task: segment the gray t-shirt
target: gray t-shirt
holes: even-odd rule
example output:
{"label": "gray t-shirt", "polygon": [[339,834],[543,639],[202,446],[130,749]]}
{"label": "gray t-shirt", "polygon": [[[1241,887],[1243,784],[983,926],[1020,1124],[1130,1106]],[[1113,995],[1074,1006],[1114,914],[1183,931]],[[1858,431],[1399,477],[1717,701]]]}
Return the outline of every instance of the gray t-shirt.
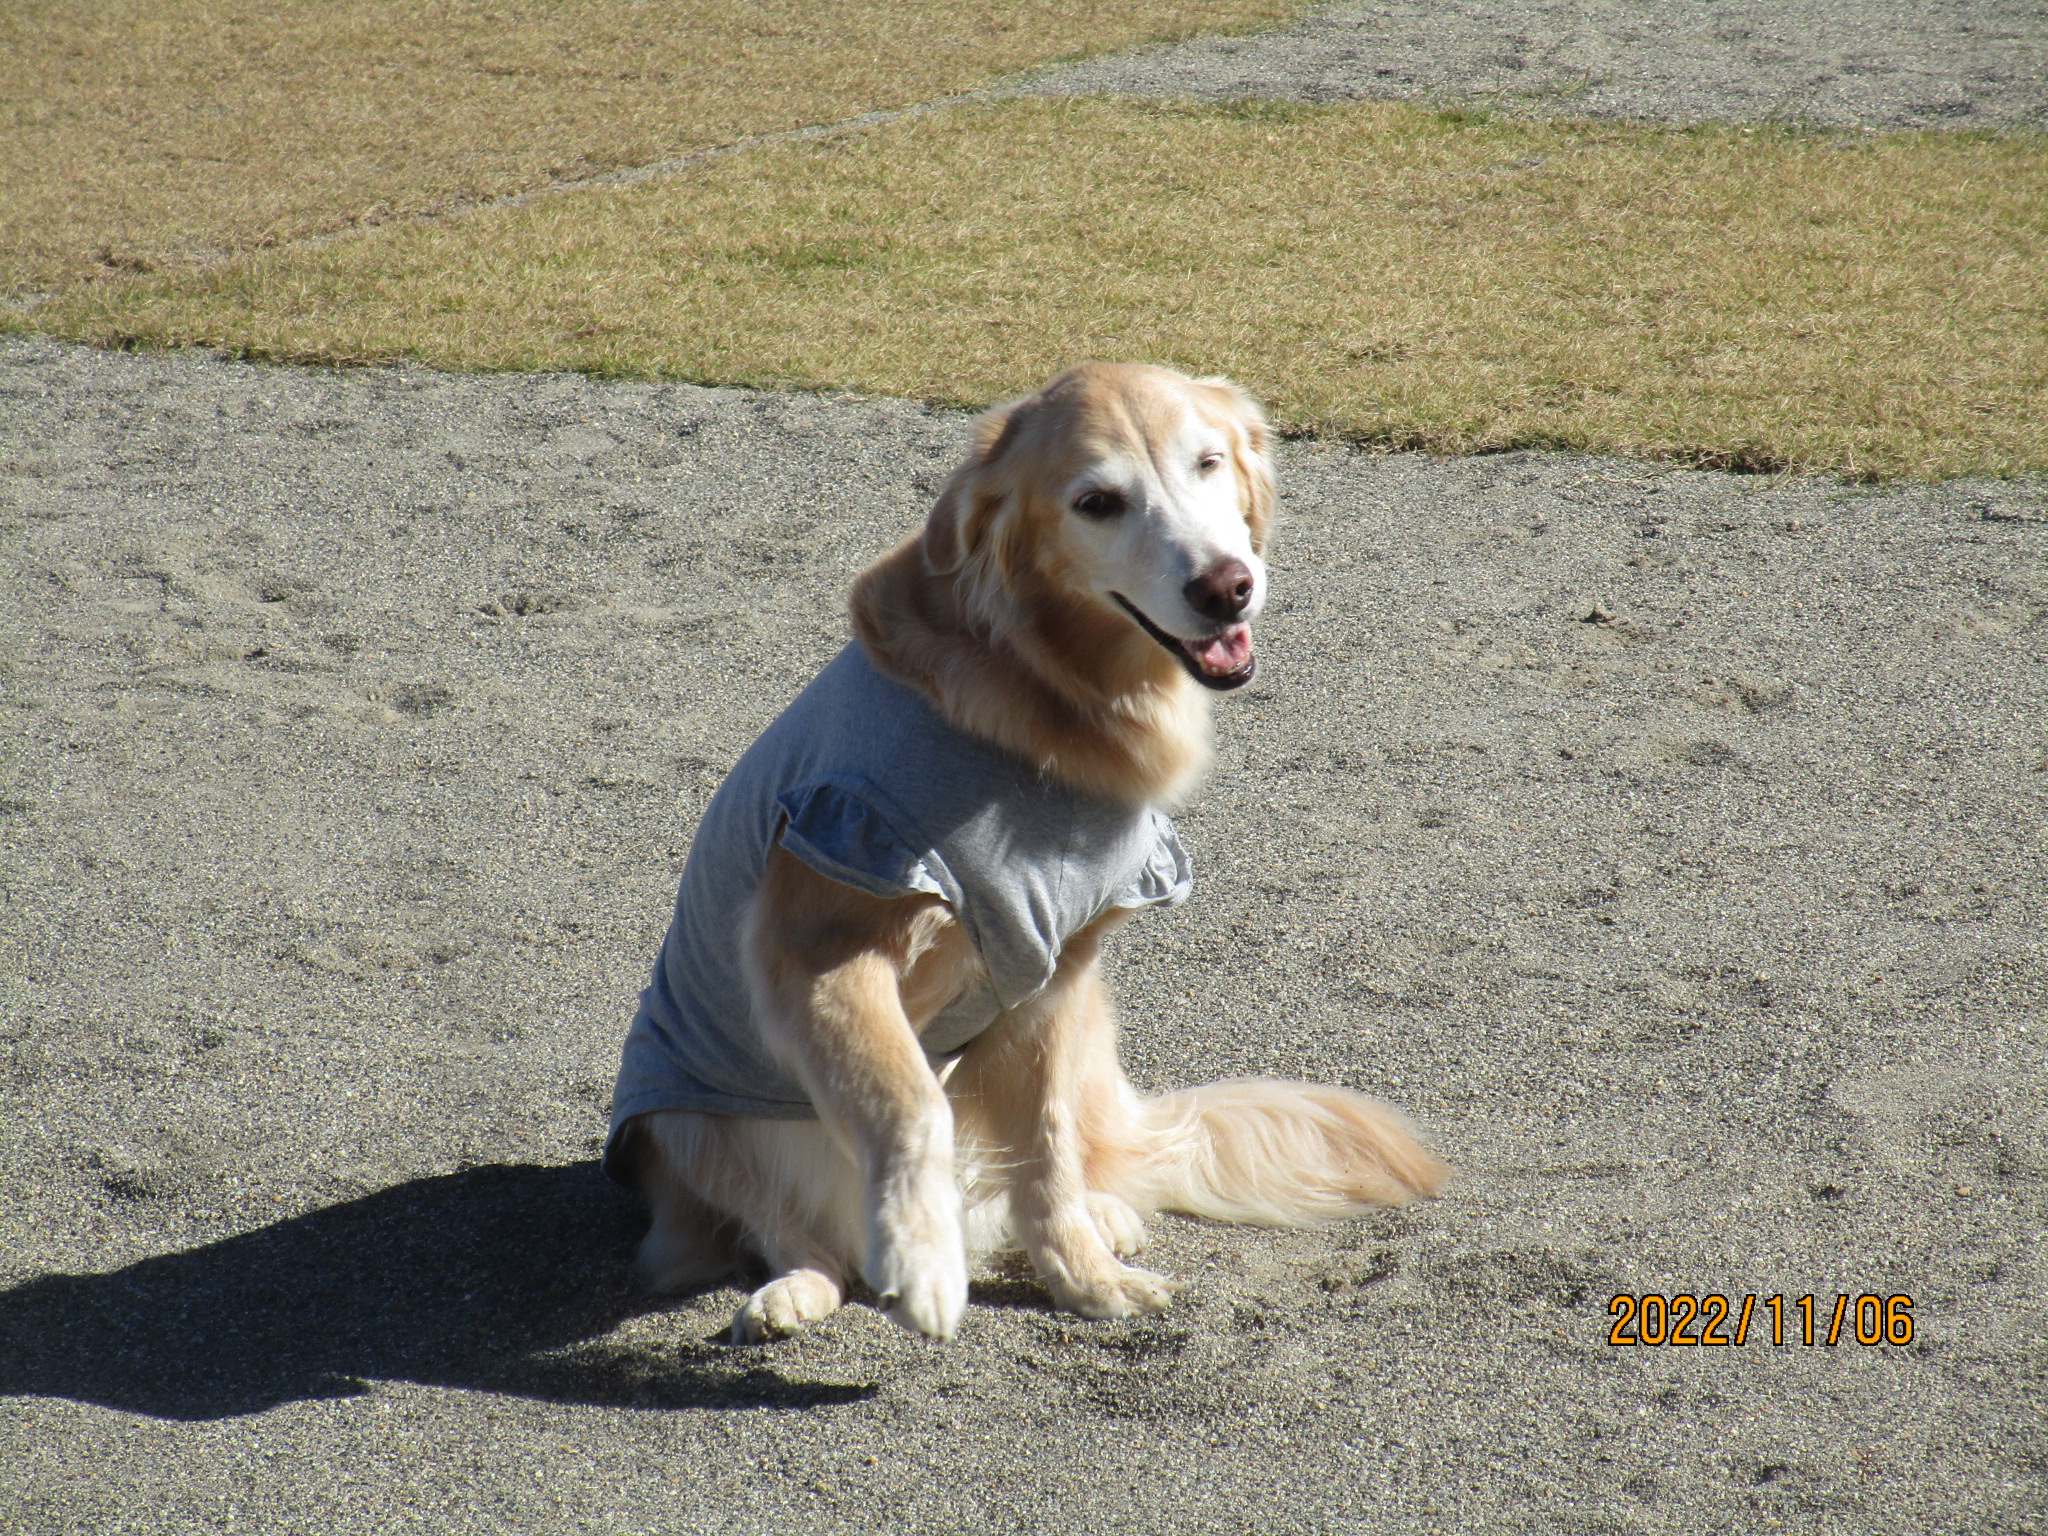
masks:
{"label": "gray t-shirt", "polygon": [[621,1127],[634,1116],[669,1108],[768,1118],[813,1118],[816,1112],[800,1084],[769,1056],[752,1021],[741,956],[741,927],[775,843],[831,879],[884,898],[926,893],[943,898],[966,928],[987,979],[943,1008],[921,1033],[921,1044],[935,1061],[957,1053],[1006,1009],[1035,996],[1053,976],[1065,940],[1109,909],[1179,903],[1191,887],[1191,865],[1164,813],[1080,793],[991,743],[949,726],[923,695],[875,670],[857,643],[848,645],[743,755],[707,807],[688,856],[670,929],[626,1040],[613,1102],[608,1164]]}

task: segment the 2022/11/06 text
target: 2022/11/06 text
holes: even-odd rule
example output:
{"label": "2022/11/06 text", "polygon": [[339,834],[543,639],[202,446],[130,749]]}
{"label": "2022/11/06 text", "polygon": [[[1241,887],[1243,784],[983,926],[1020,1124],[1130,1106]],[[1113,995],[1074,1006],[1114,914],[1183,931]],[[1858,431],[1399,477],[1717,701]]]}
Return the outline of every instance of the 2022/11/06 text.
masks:
{"label": "2022/11/06 text", "polygon": [[1737,1301],[1719,1293],[1661,1295],[1614,1295],[1607,1310],[1615,1320],[1606,1341],[1613,1346],[1741,1346],[1748,1340],[1754,1321],[1759,1337],[1768,1336],[1773,1345],[1833,1346],[1850,1341],[1867,1346],[1907,1346],[1914,1340],[1913,1300],[1909,1295],[1839,1294],[1829,1303],[1810,1294],[1798,1297],[1745,1295]]}

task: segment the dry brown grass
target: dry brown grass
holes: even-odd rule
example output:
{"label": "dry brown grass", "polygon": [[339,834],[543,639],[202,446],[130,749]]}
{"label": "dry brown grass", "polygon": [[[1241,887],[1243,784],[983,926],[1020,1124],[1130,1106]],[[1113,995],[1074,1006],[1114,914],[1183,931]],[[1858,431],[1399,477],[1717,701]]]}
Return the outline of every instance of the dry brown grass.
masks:
{"label": "dry brown grass", "polygon": [[1054,58],[1272,22],[1299,9],[1298,0],[1010,0],[939,4],[929,0],[555,0],[539,6],[475,0],[15,0],[0,8],[0,293],[19,292],[101,272],[147,269],[525,189],[546,181],[654,162],[714,143],[936,98]]}
{"label": "dry brown grass", "polygon": [[2048,470],[2048,140],[1928,134],[1834,135],[1499,122],[1384,105],[1309,110],[1025,101],[965,108],[818,143],[782,143],[662,181],[422,225],[392,226],[316,250],[268,253],[206,275],[96,285],[37,312],[37,327],[106,343],[207,343],[270,358],[365,361],[408,355],[447,368],[546,369],[874,391],[973,405],[1022,389],[1082,356],[1130,358],[1235,374],[1291,426],[1446,452],[1530,444],[1891,477]]}

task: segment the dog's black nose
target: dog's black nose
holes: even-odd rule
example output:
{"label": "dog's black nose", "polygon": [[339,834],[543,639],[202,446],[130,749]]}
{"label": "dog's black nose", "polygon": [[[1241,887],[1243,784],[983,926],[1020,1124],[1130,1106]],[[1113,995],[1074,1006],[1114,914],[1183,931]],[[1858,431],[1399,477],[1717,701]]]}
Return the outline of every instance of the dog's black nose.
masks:
{"label": "dog's black nose", "polygon": [[1234,558],[1223,561],[1186,584],[1183,590],[1185,599],[1196,612],[1218,623],[1228,623],[1235,620],[1250,603],[1255,587],[1254,575],[1243,561]]}

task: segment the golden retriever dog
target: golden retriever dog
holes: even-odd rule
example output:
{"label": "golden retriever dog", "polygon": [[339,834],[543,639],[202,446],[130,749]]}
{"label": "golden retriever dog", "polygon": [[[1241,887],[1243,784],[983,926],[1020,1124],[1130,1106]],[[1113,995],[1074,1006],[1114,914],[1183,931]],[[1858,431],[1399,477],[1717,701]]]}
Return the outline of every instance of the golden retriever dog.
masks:
{"label": "golden retriever dog", "polygon": [[1167,1308],[1175,1285],[1128,1262],[1156,1210],[1271,1226],[1316,1223],[1437,1192],[1447,1173],[1394,1110],[1348,1089],[1266,1080],[1224,1082],[1145,1098],[1124,1077],[1097,960],[1102,944],[1134,911],[1183,898],[1190,870],[1164,811],[1188,794],[1207,761],[1210,697],[1251,680],[1274,500],[1269,432],[1255,404],[1232,384],[1148,367],[1087,364],[988,414],[920,531],[859,576],[850,597],[855,639],[736,764],[700,823],[663,953],[626,1043],[605,1163],[652,1204],[639,1270],[654,1288],[678,1289],[725,1277],[751,1256],[769,1269],[732,1324],[736,1343],[782,1337],[832,1314],[859,1276],[894,1322],[933,1339],[953,1336],[966,1305],[969,1249],[1022,1248],[1058,1306],[1097,1319]]}

